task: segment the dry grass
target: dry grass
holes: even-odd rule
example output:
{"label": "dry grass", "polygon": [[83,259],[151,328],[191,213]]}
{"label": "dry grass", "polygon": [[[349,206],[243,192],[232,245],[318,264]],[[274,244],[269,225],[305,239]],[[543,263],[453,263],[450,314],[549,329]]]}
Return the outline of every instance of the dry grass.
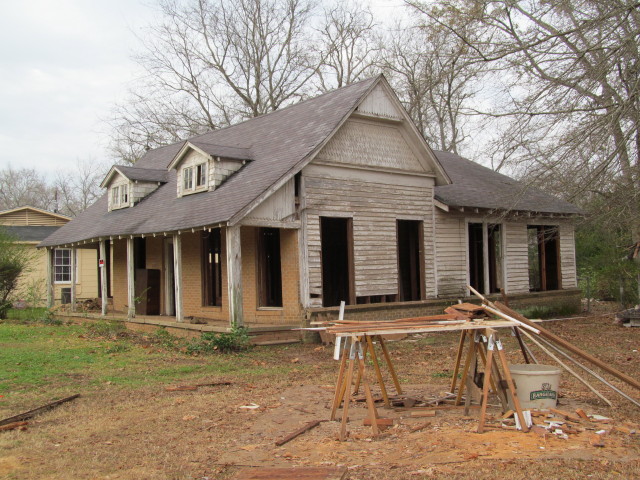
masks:
{"label": "dry grass", "polygon": [[[132,368],[149,370],[151,376],[170,365],[174,374],[151,382],[92,382],[85,377],[57,378],[65,387],[61,390],[82,392],[81,398],[34,419],[26,431],[0,432],[0,478],[17,479],[218,479],[231,478],[242,465],[290,465],[343,464],[351,466],[350,479],[481,478],[507,477],[511,479],[552,478],[638,478],[640,474],[640,436],[616,434],[604,449],[550,440],[546,450],[541,450],[532,434],[501,432],[478,435],[472,432],[476,419],[463,419],[458,411],[439,415],[430,428],[412,435],[401,429],[378,439],[368,439],[368,430],[358,427],[357,417],[365,412],[355,407],[350,428],[353,437],[346,443],[336,442],[337,424],[327,423],[278,449],[272,442],[304,421],[326,417],[331,391],[323,386],[331,386],[337,365],[331,360],[331,349],[309,344],[289,347],[262,347],[240,356],[191,357],[173,352],[156,352],[148,357],[153,364],[137,363]],[[640,330],[613,326],[609,317],[544,324],[550,329],[638,379],[640,373]],[[403,384],[427,384],[430,392],[446,391],[457,344],[457,334],[442,334],[389,344]],[[565,374],[561,386],[565,406],[580,405],[595,413],[640,424],[640,410],[612,392],[602,390],[615,404],[614,409],[603,406],[584,386]],[[36,385],[17,396],[7,395],[0,411],[8,414],[27,410],[48,396]],[[234,382],[230,386],[202,387],[196,391],[167,392],[166,384],[209,382],[221,380]],[[520,363],[513,338],[504,338],[511,361]],[[118,356],[137,355],[135,343]],[[237,408],[252,402],[261,407],[254,411]],[[638,393],[616,381],[618,386],[637,399]],[[180,367],[190,367],[180,375]],[[138,379],[139,372],[129,372]],[[86,337],[85,342],[98,342]]]}

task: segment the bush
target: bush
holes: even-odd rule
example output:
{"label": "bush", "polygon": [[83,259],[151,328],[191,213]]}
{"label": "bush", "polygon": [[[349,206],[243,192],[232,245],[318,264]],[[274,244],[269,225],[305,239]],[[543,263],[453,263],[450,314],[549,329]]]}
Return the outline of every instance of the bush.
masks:
{"label": "bush", "polygon": [[5,319],[12,305],[11,297],[15,292],[18,286],[18,282],[21,275],[26,272],[30,261],[32,257],[30,252],[14,238],[8,234],[3,228],[0,228],[0,319]]}
{"label": "bush", "polygon": [[187,353],[193,354],[222,352],[220,353],[236,352],[249,349],[251,345],[249,339],[248,328],[234,325],[229,332],[222,333],[210,332],[204,332],[200,339],[191,341],[187,346]]}
{"label": "bush", "polygon": [[123,323],[114,321],[98,321],[100,322],[92,323],[87,325],[87,335],[90,337],[96,337],[110,339],[116,339],[127,335],[126,328]]}

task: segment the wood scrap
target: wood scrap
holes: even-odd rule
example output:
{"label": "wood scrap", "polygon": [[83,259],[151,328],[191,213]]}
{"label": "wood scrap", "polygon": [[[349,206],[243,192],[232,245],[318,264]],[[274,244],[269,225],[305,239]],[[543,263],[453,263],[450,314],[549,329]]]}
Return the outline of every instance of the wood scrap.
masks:
{"label": "wood scrap", "polygon": [[583,409],[579,408],[575,410],[576,414],[581,418],[588,421],[590,420],[589,416],[585,413]]}
{"label": "wood scrap", "polygon": [[553,408],[549,408],[550,412],[551,412],[565,419],[565,420],[569,420],[573,422],[579,423],[581,422],[581,418],[572,414],[571,413],[560,410]]}
{"label": "wood scrap", "polygon": [[324,420],[316,420],[309,422],[299,429],[293,432],[279,440],[278,439],[275,443],[276,446],[281,446],[287,443],[302,434],[314,428],[320,424]]}
{"label": "wood scrap", "polygon": [[427,422],[423,423],[411,428],[409,431],[410,433],[414,433],[424,429],[430,426],[431,424],[431,422]]}
{"label": "wood scrap", "polygon": [[14,422],[4,425],[0,426],[0,431],[7,431],[16,429],[20,428],[21,430],[25,429],[29,422],[25,421],[16,421],[18,422]]}
{"label": "wood scrap", "polygon": [[49,403],[35,409],[10,417],[0,420],[0,426],[10,424],[16,422],[27,420],[39,414],[52,409],[62,404],[73,400],[79,397],[81,394],[77,394],[55,401]]}
{"label": "wood scrap", "polygon": [[165,391],[194,391],[201,387],[208,387],[221,386],[232,385],[232,382],[225,381],[223,382],[203,383],[192,385],[185,385],[171,386],[165,387]]}
{"label": "wood scrap", "polygon": [[347,467],[251,467],[240,470],[234,478],[236,480],[271,480],[275,479],[284,480],[346,480],[348,473]]}
{"label": "wood scrap", "polygon": [[413,417],[435,417],[436,415],[436,411],[432,409],[430,410],[415,411],[411,411],[410,416]]}
{"label": "wood scrap", "polygon": [[[375,423],[379,426],[390,426],[394,425],[394,420],[390,418],[377,418]],[[366,426],[371,426],[372,424],[371,419],[368,417],[363,420],[363,425]]]}

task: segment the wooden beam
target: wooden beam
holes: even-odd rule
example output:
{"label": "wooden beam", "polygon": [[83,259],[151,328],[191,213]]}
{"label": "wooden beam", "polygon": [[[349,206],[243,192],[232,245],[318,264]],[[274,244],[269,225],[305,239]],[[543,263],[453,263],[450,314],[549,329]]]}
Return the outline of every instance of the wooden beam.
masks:
{"label": "wooden beam", "polygon": [[55,298],[54,285],[54,268],[53,264],[54,258],[54,249],[50,247],[46,247],[47,275],[46,281],[47,295],[47,307],[51,309],[54,305]]}
{"label": "wooden beam", "polygon": [[226,247],[227,269],[228,300],[229,306],[229,317],[230,325],[240,326],[244,324],[243,317],[243,300],[242,277],[241,236],[241,227],[237,225],[226,227]]}
{"label": "wooden beam", "polygon": [[102,267],[99,267],[99,270],[101,282],[101,315],[105,316],[107,312],[107,304],[108,300],[107,295],[107,270],[109,267],[106,260],[106,240],[103,239],[99,241],[99,260],[103,261]]}
{"label": "wooden beam", "polygon": [[128,318],[132,318],[135,317],[135,298],[134,253],[134,241],[132,237],[127,237],[126,241],[127,257],[127,288],[128,310]]}
{"label": "wooden beam", "polygon": [[174,264],[174,289],[175,311],[175,317],[177,322],[182,322],[184,318],[182,288],[183,283],[182,278],[182,255],[181,234],[173,234]]}
{"label": "wooden beam", "polygon": [[76,252],[77,252],[76,248],[72,247],[71,250],[71,273],[70,277],[71,283],[70,289],[71,295],[71,311],[74,312],[76,311],[76,268],[77,264],[76,259]]}

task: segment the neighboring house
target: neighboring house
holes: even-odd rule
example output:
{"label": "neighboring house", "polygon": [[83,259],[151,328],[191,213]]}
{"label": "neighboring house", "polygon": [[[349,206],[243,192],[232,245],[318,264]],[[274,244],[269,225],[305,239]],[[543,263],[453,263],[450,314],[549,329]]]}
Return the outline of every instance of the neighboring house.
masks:
{"label": "neighboring house", "polygon": [[150,151],[133,167],[114,166],[104,180],[105,195],[82,214],[47,238],[40,246],[50,248],[95,249],[99,244],[106,266],[102,271],[103,297],[112,296],[114,309],[133,315],[137,313],[175,315],[179,322],[186,316],[226,322],[293,325],[347,301],[350,318],[388,318],[441,311],[443,300],[467,296],[467,283],[488,294],[502,289],[512,298],[539,298],[541,289],[558,301],[576,304],[581,296],[576,288],[573,218],[581,212],[574,206],[452,154],[429,149],[384,77],[380,75],[257,118]]}
{"label": "neighboring house", "polygon": [[[21,275],[17,292],[15,296],[21,300],[35,301],[43,304],[47,293],[47,252],[43,250],[36,250],[37,245],[51,234],[70,221],[70,217],[29,206],[23,206],[15,209],[0,211],[0,227],[30,249],[32,258],[26,272]],[[98,293],[98,278],[96,270],[97,256],[95,249],[76,250],[77,260],[76,291],[79,298],[96,298]],[[71,256],[72,250],[68,248],[56,248],[49,252],[52,258],[54,297],[58,302],[69,302],[71,289]]]}

